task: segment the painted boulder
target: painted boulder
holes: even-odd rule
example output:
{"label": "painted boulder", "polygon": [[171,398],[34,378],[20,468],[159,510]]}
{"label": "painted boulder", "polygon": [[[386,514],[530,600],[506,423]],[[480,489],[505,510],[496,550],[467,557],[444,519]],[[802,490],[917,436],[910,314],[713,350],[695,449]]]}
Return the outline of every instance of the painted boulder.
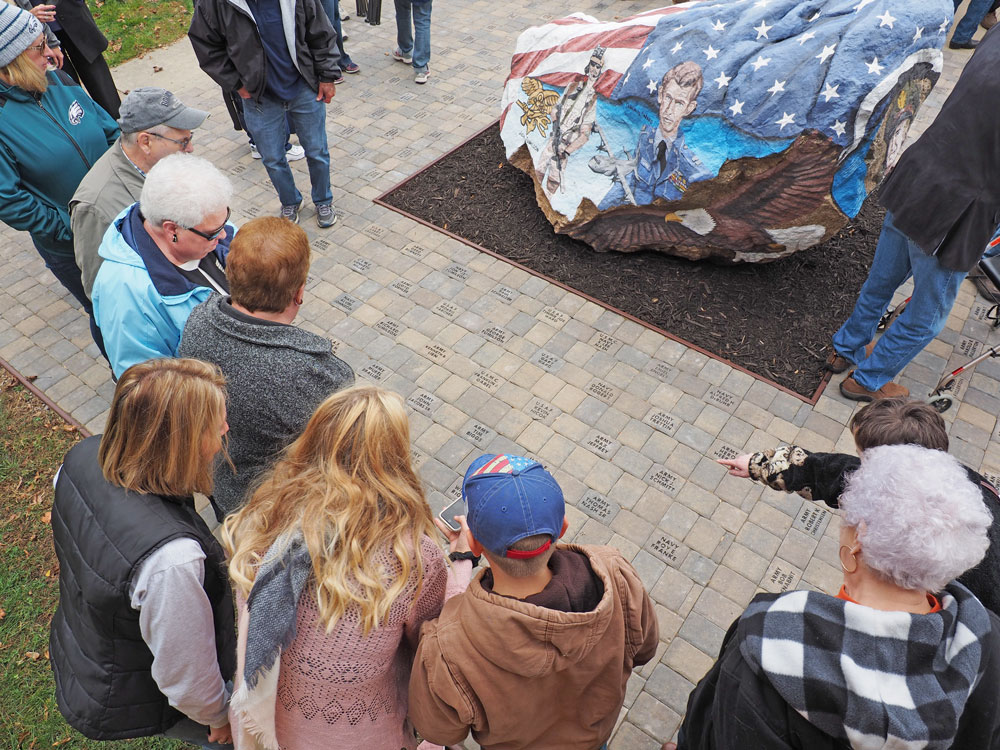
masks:
{"label": "painted boulder", "polygon": [[533,177],[537,201],[557,231],[585,241],[598,251],[654,249],[688,258],[736,262],[767,262],[824,241],[844,226],[898,158],[914,115],[941,74],[943,44],[954,13],[952,0],[707,0],[664,8],[607,23],[579,14],[529,29],[520,35],[502,100],[501,133],[509,160]]}

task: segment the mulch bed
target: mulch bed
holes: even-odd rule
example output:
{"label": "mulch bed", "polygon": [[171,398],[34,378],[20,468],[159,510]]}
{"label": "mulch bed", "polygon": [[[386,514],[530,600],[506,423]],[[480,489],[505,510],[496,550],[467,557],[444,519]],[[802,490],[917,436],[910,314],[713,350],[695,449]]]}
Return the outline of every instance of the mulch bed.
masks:
{"label": "mulch bed", "polygon": [[822,365],[830,351],[830,338],[850,313],[871,261],[884,212],[870,197],[857,218],[830,241],[769,264],[722,265],[688,261],[653,252],[600,254],[581,242],[555,232],[535,202],[531,178],[507,163],[497,125],[479,134],[382,197],[381,201],[578,291],[811,400],[824,379]]}

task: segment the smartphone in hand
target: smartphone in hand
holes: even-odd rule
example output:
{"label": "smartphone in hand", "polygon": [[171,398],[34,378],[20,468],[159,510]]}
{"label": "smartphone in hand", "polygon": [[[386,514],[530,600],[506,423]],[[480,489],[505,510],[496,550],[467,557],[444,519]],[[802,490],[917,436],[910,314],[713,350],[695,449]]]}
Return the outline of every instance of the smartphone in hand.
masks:
{"label": "smartphone in hand", "polygon": [[461,527],[459,523],[455,520],[455,515],[466,515],[466,510],[465,503],[463,499],[459,497],[439,513],[439,518],[453,531],[460,531]]}

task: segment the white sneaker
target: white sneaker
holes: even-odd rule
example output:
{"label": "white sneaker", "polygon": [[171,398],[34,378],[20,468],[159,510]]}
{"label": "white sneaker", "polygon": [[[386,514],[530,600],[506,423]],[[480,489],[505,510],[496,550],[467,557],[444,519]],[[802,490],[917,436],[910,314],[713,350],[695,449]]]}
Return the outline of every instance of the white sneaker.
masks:
{"label": "white sneaker", "polygon": [[425,70],[416,73],[414,79],[415,83],[420,84],[424,84],[427,82],[429,75],[429,70]]}
{"label": "white sneaker", "polygon": [[260,159],[262,158],[255,144],[249,144],[251,157],[254,159]]}
{"label": "white sneaker", "polygon": [[290,162],[300,160],[305,157],[304,149],[301,145],[293,144],[286,152],[286,160]]}
{"label": "white sneaker", "polygon": [[412,55],[404,55],[398,47],[392,53],[392,57],[396,60],[408,64],[412,64]]}

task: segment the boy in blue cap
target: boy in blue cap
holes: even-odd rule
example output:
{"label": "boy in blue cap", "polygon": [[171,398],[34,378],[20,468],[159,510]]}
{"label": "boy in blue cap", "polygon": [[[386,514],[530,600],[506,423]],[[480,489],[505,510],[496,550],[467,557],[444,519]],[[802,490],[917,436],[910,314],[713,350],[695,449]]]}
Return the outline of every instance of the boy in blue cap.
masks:
{"label": "boy in blue cap", "polygon": [[468,508],[467,525],[472,554],[485,556],[490,564],[463,593],[447,601],[438,619],[424,623],[410,679],[409,716],[422,738],[441,745],[459,744],[471,730],[476,741],[487,750],[514,750],[522,748],[565,748],[597,750],[607,744],[624,700],[626,683],[633,668],[649,661],[655,654],[659,636],[653,605],[632,566],[612,547],[554,544],[567,528],[563,493],[554,478],[537,461],[514,455],[483,455],[466,472],[462,492]]}

